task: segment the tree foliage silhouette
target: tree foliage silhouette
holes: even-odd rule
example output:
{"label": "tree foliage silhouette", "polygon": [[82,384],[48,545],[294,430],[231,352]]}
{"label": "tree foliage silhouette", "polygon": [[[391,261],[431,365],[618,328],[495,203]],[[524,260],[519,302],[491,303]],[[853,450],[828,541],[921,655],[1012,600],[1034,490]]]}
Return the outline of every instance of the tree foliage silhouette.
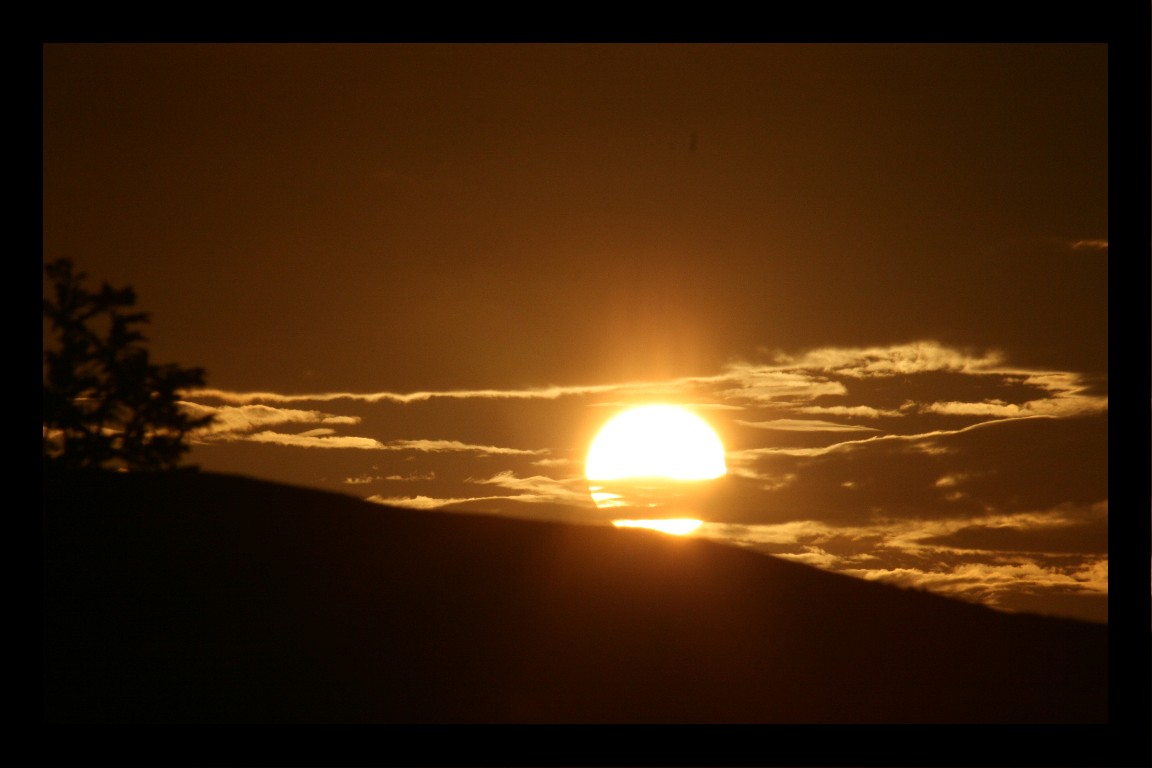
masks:
{"label": "tree foliage silhouette", "polygon": [[65,469],[97,468],[136,471],[160,471],[176,469],[188,447],[188,434],[213,422],[212,415],[196,417],[181,408],[180,391],[204,384],[204,369],[153,364],[137,326],[148,322],[149,314],[132,310],[137,296],[130,286],[118,289],[104,283],[97,293],[84,288],[85,272],[75,272],[70,259],[59,259],[45,265],[47,282],[43,310],[45,319],[43,453],[46,467]]}

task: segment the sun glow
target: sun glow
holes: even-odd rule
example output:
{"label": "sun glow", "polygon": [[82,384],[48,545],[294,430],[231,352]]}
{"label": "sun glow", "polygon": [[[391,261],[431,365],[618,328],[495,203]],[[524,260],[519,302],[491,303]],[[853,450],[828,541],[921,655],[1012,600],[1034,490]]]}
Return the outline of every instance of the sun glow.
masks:
{"label": "sun glow", "polygon": [[588,480],[613,480],[625,478],[661,478],[684,481],[713,479],[727,474],[723,445],[714,430],[701,418],[685,408],[669,405],[648,405],[630,409],[615,416],[604,425],[593,441],[586,458],[585,473]]}
{"label": "sun glow", "polygon": [[699,528],[702,524],[701,520],[686,518],[677,518],[673,519],[631,520],[626,519],[614,520],[613,525],[617,527],[633,527],[650,529],[674,535],[685,535]]}

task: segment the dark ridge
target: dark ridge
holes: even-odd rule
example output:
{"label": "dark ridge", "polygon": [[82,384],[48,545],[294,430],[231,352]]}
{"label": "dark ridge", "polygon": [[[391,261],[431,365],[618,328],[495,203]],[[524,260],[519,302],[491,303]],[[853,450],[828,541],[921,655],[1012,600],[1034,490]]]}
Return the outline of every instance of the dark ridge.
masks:
{"label": "dark ridge", "polygon": [[720,544],[641,531],[390,508],[335,494],[218,474],[182,472],[163,474],[86,474],[46,477],[44,491],[44,637],[43,710],[46,723],[1105,723],[1108,719],[1108,627],[1058,618],[1009,614],[923,592],[872,583]]}

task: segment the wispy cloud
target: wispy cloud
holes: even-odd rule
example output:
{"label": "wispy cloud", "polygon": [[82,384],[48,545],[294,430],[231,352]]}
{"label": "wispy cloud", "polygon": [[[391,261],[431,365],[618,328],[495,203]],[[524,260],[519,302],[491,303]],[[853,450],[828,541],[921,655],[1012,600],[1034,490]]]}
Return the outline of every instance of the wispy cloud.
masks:
{"label": "wispy cloud", "polygon": [[843,569],[842,572],[862,578],[933,591],[992,606],[1000,606],[1008,597],[1032,590],[1049,592],[1058,590],[1085,595],[1104,595],[1108,592],[1106,559],[1092,561],[1083,568],[1070,570],[1033,561],[1005,563],[986,562],[964,563],[932,569],[923,568],[881,568]]}
{"label": "wispy cloud", "polygon": [[393,482],[412,482],[431,481],[436,479],[435,471],[425,473],[391,474],[390,475],[364,474],[351,477],[346,477],[342,482],[349,485],[365,485],[382,481]]}
{"label": "wispy cloud", "polygon": [[434,439],[413,439],[382,442],[373,438],[337,435],[332,428],[319,428],[293,434],[266,430],[255,433],[225,433],[214,435],[211,440],[222,442],[236,442],[243,441],[306,448],[346,448],[383,451],[409,451],[425,453],[473,453],[485,456],[505,455],[532,456],[548,454],[548,449],[522,449],[489,445],[472,444],[454,440]]}
{"label": "wispy cloud", "polygon": [[1024,411],[1021,406],[1005,402],[1000,399],[980,402],[943,402],[931,403],[920,406],[919,410],[924,413],[932,413],[971,416],[975,415],[979,416],[1010,417],[1019,416]]}
{"label": "wispy cloud", "polygon": [[382,450],[387,447],[375,439],[361,437],[329,435],[312,433],[298,434],[289,434],[270,431],[264,431],[235,438],[237,440],[306,448]]}
{"label": "wispy cloud", "polygon": [[[1006,366],[1000,351],[975,352],[952,348],[930,341],[902,345],[862,348],[822,348],[795,355],[777,354],[769,363],[733,363],[710,382],[721,399],[751,407],[771,408],[797,415],[859,417],[872,419],[897,418],[918,412],[998,419],[1030,415],[1071,416],[1105,412],[1108,398],[1090,393],[1091,386],[1077,373],[1060,371],[1037,371]],[[886,379],[899,381],[902,389],[914,395],[926,386],[928,375],[947,376],[956,391],[980,386],[989,391],[1011,391],[1015,398],[991,397],[970,401],[955,399],[924,402],[907,397],[896,407],[876,403],[877,387]],[[746,425],[762,424],[771,429],[782,429],[787,420],[778,419],[780,426],[766,426],[774,422],[749,419],[741,422]],[[837,398],[858,400],[837,404],[818,402]],[[869,383],[869,389],[861,389],[862,383]]]}
{"label": "wispy cloud", "polygon": [[507,497],[440,498],[425,496],[401,496],[389,497],[378,495],[373,495],[366,498],[367,501],[383,505],[425,510],[437,509],[444,506]]}
{"label": "wispy cloud", "polygon": [[207,406],[203,404],[184,401],[180,404],[195,416],[213,415],[215,418],[206,431],[208,435],[233,432],[242,432],[273,425],[292,423],[311,423],[345,425],[354,425],[361,421],[360,417],[334,415],[315,410],[308,410],[277,408],[256,404],[240,406]]}
{"label": "wispy cloud", "polygon": [[793,369],[834,373],[853,378],[915,374],[933,371],[978,372],[995,369],[1003,362],[1003,355],[998,351],[977,352],[952,348],[933,341],[920,341],[912,343],[882,347],[848,348],[819,348],[796,356],[778,355],[776,364]]}
{"label": "wispy cloud", "polygon": [[938,402],[925,404],[918,407],[919,412],[950,415],[971,416],[987,416],[999,419],[1018,418],[1028,416],[1040,416],[1058,418],[1094,414],[1101,414],[1107,411],[1108,398],[1083,396],[1079,397],[1062,396],[1050,399],[1033,401],[1018,405],[997,400],[978,402]]}
{"label": "wispy cloud", "polygon": [[[1107,548],[1107,501],[1089,505],[1059,505],[1051,509],[1015,514],[995,514],[973,519],[938,519],[891,521],[876,526],[834,526],[810,519],[777,524],[704,523],[697,535],[755,548],[781,557],[863,578],[940,592],[971,601],[995,605],[1021,601],[1030,592],[1062,591],[1069,596],[1097,597],[1108,593]],[[1097,613],[1100,607],[1084,606],[1084,614]]]}
{"label": "wispy cloud", "polygon": [[1108,251],[1109,241],[1105,239],[1087,239],[1071,242],[1071,248],[1078,250],[1083,250]]}
{"label": "wispy cloud", "polygon": [[397,481],[410,482],[427,481],[436,480],[436,475],[434,471],[420,474],[414,473],[399,475],[389,475],[381,479],[388,481]]}
{"label": "wispy cloud", "polygon": [[[884,434],[853,440],[847,440],[825,446],[811,447],[767,447],[730,451],[727,457],[740,461],[768,455],[819,456],[838,451],[853,450],[873,444],[894,442],[913,443],[961,433],[1002,423],[1007,420],[983,422],[949,430],[944,429],[911,434]],[[1024,416],[1017,419],[1050,418],[1042,416]]]}
{"label": "wispy cloud", "polygon": [[795,407],[790,410],[796,413],[803,413],[817,415],[824,415],[854,417],[877,419],[884,417],[899,417],[903,415],[902,411],[895,409],[882,409],[864,405],[854,406],[815,406]]}
{"label": "wispy cloud", "polygon": [[[1088,386],[1075,372],[1031,371],[1005,367],[999,351],[975,352],[947,347],[931,340],[887,347],[822,348],[795,355],[776,354],[768,363],[734,362],[714,376],[687,377],[661,382],[648,381],[517,389],[469,389],[402,393],[386,392],[364,393],[335,392],[288,395],[268,392],[233,392],[217,389],[202,389],[186,392],[187,406],[199,415],[212,414],[218,418],[208,437],[283,423],[356,424],[359,418],[310,410],[281,408],[276,405],[307,402],[411,403],[438,399],[553,400],[563,397],[627,394],[632,400],[598,400],[588,405],[622,407],[657,394],[664,399],[678,399],[696,408],[720,411],[754,407],[773,407],[801,415],[878,419],[895,418],[913,412],[1004,418],[1022,415],[1072,415],[1106,410],[1107,398],[1087,394]],[[983,377],[990,387],[1009,384],[1035,392],[1037,397],[1025,402],[1014,402],[998,397],[974,401],[950,400],[922,403],[907,400],[901,408],[879,406],[874,402],[816,403],[817,399],[863,397],[865,393],[854,393],[853,382],[940,372]],[[767,429],[786,429],[787,420],[779,419]],[[819,422],[813,421],[804,430],[819,430]],[[745,425],[774,423],[747,419]],[[210,406],[212,400],[226,405]],[[801,429],[798,418],[793,429]]]}
{"label": "wispy cloud", "polygon": [[810,400],[823,396],[836,396],[848,394],[843,383],[812,375],[764,365],[745,365],[737,364],[727,367],[723,380],[740,385],[720,390],[718,396],[740,402],[767,403],[799,399]]}
{"label": "wispy cloud", "polygon": [[286,394],[270,392],[238,392],[209,388],[191,390],[185,393],[189,398],[202,399],[214,399],[229,403],[276,403],[354,401],[372,403],[380,402],[409,403],[438,399],[552,400],[563,397],[623,391],[666,391],[693,382],[710,380],[710,378],[689,377],[672,381],[650,382],[626,382],[607,384],[558,386],[518,389],[471,389],[411,392],[407,393],[384,392],[364,393],[340,392],[296,394]]}
{"label": "wispy cloud", "polygon": [[512,497],[522,501],[572,503],[582,505],[587,504],[590,499],[588,490],[583,479],[558,480],[544,476],[519,477],[510,471],[504,471],[486,479],[468,479],[471,483],[491,485],[521,491],[520,495]]}
{"label": "wispy cloud", "polygon": [[582,465],[583,462],[567,458],[547,458],[536,460],[531,462],[532,466],[549,467],[560,467],[578,465]]}
{"label": "wispy cloud", "polygon": [[796,431],[807,432],[811,431],[830,432],[879,431],[877,428],[857,425],[843,424],[817,420],[779,419],[760,422],[753,422],[738,420],[735,423],[754,428],[784,431]]}
{"label": "wispy cloud", "polygon": [[[438,392],[288,395],[201,390],[186,396],[187,408],[218,417],[212,431],[196,437],[199,442],[242,442],[379,452],[371,469],[325,470],[348,485],[372,485],[372,502],[419,509],[449,509],[545,519],[598,520],[582,471],[582,449],[563,430],[582,409],[616,409],[654,400],[680,403],[703,410],[727,442],[728,477],[718,491],[716,512],[702,534],[830,569],[1004,604],[1046,584],[1073,596],[1106,593],[1107,535],[1106,382],[1068,371],[1031,369],[1009,365],[998,351],[973,351],[922,341],[886,347],[827,348],[732,363],[713,374],[656,382],[624,382],[505,390],[476,388]],[[452,402],[471,399],[480,410],[465,422]]]}
{"label": "wispy cloud", "polygon": [[410,450],[422,452],[440,453],[447,452],[467,452],[485,455],[540,455],[549,453],[548,449],[521,449],[488,445],[471,444],[453,440],[413,439],[415,440],[394,440],[380,446],[385,450]]}
{"label": "wispy cloud", "polygon": [[[779,473],[762,472],[748,467],[736,464],[729,466],[728,472],[729,476],[754,481],[760,490],[769,491],[775,491],[780,490],[795,482],[797,478],[797,474],[793,472]],[[731,453],[727,459],[731,462],[733,458]]]}
{"label": "wispy cloud", "polygon": [[1090,505],[1064,504],[1041,512],[994,515],[972,519],[962,526],[953,525],[949,531],[924,535],[914,540],[915,544],[945,547],[953,550],[1002,551],[1037,554],[1071,553],[1088,554],[1106,554],[1108,550],[1108,502],[1103,501]]}

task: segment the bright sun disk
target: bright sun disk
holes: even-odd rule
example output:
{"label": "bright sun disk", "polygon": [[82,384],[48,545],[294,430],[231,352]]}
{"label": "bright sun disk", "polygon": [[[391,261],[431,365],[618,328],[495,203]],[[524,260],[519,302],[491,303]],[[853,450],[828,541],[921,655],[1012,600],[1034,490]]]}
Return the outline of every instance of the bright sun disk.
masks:
{"label": "bright sun disk", "polygon": [[726,474],[724,447],[715,431],[699,416],[685,408],[671,405],[647,405],[626,410],[608,421],[593,440],[586,459],[585,473],[588,480],[612,480],[626,478],[662,478],[687,481],[715,479]]}
{"label": "bright sun disk", "polygon": [[699,528],[702,524],[701,520],[686,518],[673,518],[669,519],[637,520],[622,519],[613,521],[613,525],[617,527],[631,527],[651,529],[674,535],[685,535]]}

